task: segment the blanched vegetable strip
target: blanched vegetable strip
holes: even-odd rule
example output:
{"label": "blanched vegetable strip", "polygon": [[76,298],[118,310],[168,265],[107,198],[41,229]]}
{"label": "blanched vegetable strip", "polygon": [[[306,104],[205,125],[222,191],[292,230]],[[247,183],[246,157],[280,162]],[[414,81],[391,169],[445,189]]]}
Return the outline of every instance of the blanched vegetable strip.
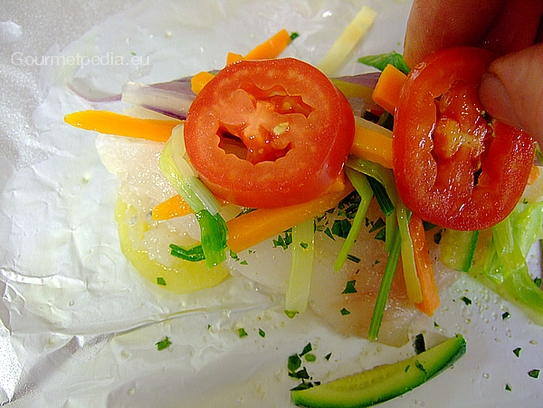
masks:
{"label": "blanched vegetable strip", "polygon": [[115,113],[107,111],[94,111],[88,110],[67,114],[64,118],[65,122],[75,127],[81,128],[86,130],[97,131],[104,134],[110,134],[156,141],[160,142],[164,142],[168,140],[174,128],[181,123],[179,120],[169,120],[143,119]]}
{"label": "blanched vegetable strip", "polygon": [[380,328],[386,306],[386,304],[400,256],[401,246],[401,241],[400,234],[396,233],[392,239],[390,252],[384,272],[374,307],[368,333],[368,339],[371,341],[377,341]]}
{"label": "blanched vegetable strip", "polygon": [[297,35],[296,33],[290,34],[284,28],[264,42],[258,45],[245,55],[245,60],[253,60],[268,59],[277,58],[288,46]]}
{"label": "blanched vegetable strip", "polygon": [[[172,82],[172,89],[165,89],[158,86],[165,86],[165,84],[158,84],[154,86],[133,82],[127,82],[122,89],[122,102],[141,107],[172,117],[178,119],[185,119],[186,115],[191,104],[194,99],[194,95],[184,90],[172,90],[175,89],[174,82]],[[180,81],[175,84],[181,84]],[[178,88],[182,88],[180,85]]]}
{"label": "blanched vegetable strip", "polygon": [[159,204],[153,208],[152,212],[152,216],[153,220],[165,220],[186,215],[192,213],[192,210],[186,201],[179,195],[175,195],[169,199]]}
{"label": "blanched vegetable strip", "polygon": [[380,164],[386,168],[392,168],[392,132],[365,119],[356,117],[356,127],[354,139],[351,149],[351,154],[359,158]]}
{"label": "blanched vegetable strip", "polygon": [[348,98],[358,98],[363,99],[366,103],[372,100],[373,87],[357,83],[349,82],[341,78],[330,78],[333,84]]}
{"label": "blanched vegetable strip", "polygon": [[[536,242],[541,231],[543,218],[543,201],[534,203],[519,203],[517,207],[508,217],[508,221],[497,225],[492,230],[492,244],[488,247],[482,247],[477,249],[475,261],[469,273],[478,279],[505,299],[520,307],[536,324],[543,325],[543,291],[535,283],[529,272],[526,262],[521,262],[518,253],[527,253],[528,249]],[[505,263],[513,266],[516,270],[509,269]],[[505,231],[510,227],[513,231]],[[505,234],[499,237],[498,234]]]}
{"label": "blanched vegetable strip", "polygon": [[440,255],[440,262],[446,266],[459,271],[468,272],[473,261],[478,240],[479,231],[462,231],[447,229],[442,232],[442,237],[440,243],[441,248]]}
{"label": "blanched vegetable strip", "polygon": [[411,302],[415,304],[421,303],[423,300],[421,285],[417,273],[413,244],[411,236],[409,232],[409,221],[410,215],[408,210],[402,202],[398,202],[397,205],[397,216],[399,231],[401,238],[401,252],[403,272],[408,296]]}
{"label": "blanched vegetable strip", "polygon": [[390,113],[394,113],[395,109],[398,105],[402,88],[407,78],[407,76],[395,67],[389,64],[383,71],[377,83],[372,96],[375,103],[376,103]]}
{"label": "blanched vegetable strip", "polygon": [[377,14],[376,11],[366,6],[363,6],[352,21],[346,28],[329,50],[318,66],[319,69],[329,76],[333,75],[341,66],[357,44],[370,28]]}
{"label": "blanched vegetable strip", "polygon": [[159,166],[162,172],[195,213],[200,227],[202,248],[206,259],[206,266],[211,267],[216,266],[226,259],[225,253],[227,232],[225,222],[219,212],[220,206],[217,200],[194,174],[190,166],[183,157],[185,151],[183,137],[183,124],[173,130],[170,140],[166,143],[159,160]]}
{"label": "blanched vegetable strip", "polygon": [[227,222],[229,237],[227,243],[229,247],[233,252],[238,253],[255,245],[265,240],[273,237],[292,227],[322,214],[328,210],[335,207],[338,203],[352,191],[352,186],[348,183],[341,190],[328,193],[312,201],[292,206],[269,209],[258,209],[242,215]]}
{"label": "blanched vegetable strip", "polygon": [[212,215],[217,214],[220,210],[220,204],[213,194],[207,188],[196,176],[192,168],[184,158],[186,151],[183,134],[184,130],[183,122],[172,131],[170,139],[166,144],[161,155],[159,162],[159,166],[162,171],[176,190],[188,204],[192,210],[196,213],[204,209],[208,210]]}
{"label": "blanched vegetable strip", "polygon": [[513,274],[527,267],[526,261],[518,242],[515,238],[512,224],[511,223],[511,217],[504,218],[504,220],[492,227],[492,243],[498,257],[505,267],[508,274]]}
{"label": "blanched vegetable strip", "polygon": [[211,214],[208,210],[204,209],[195,213],[199,224],[201,235],[201,242],[202,248],[206,261],[206,265],[210,268],[221,264],[226,258],[226,252],[225,252],[227,236],[227,229],[225,221],[219,213]]}
{"label": "blanched vegetable strip", "polygon": [[413,213],[409,225],[409,231],[412,241],[413,248],[418,279],[419,280],[422,294],[422,301],[414,305],[428,316],[432,316],[435,311],[440,305],[440,300],[437,286],[435,281],[433,267],[431,261],[427,243],[425,231],[422,219]]}
{"label": "blanched vegetable strip", "polygon": [[292,228],[292,261],[285,301],[285,310],[290,313],[304,313],[306,309],[309,297],[314,255],[314,240],[315,228],[313,219],[309,219]]}
{"label": "blanched vegetable strip", "polygon": [[338,255],[334,264],[334,270],[339,271],[347,259],[353,245],[364,222],[367,210],[373,197],[373,192],[367,180],[367,176],[356,171],[350,168],[346,168],[345,172],[350,181],[360,196],[360,203],[347,236]]}

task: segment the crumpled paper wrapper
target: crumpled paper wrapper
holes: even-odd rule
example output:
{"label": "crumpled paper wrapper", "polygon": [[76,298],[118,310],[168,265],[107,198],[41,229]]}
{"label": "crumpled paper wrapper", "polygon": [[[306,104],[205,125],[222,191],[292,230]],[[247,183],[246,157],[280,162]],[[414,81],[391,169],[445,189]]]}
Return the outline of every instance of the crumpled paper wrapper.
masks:
{"label": "crumpled paper wrapper", "polygon": [[[311,339],[323,355],[333,349],[336,357],[329,367],[314,368],[323,380],[401,357],[401,351],[338,336],[309,314],[292,321],[282,313],[280,298],[262,290],[243,277],[233,277],[217,287],[186,295],[174,295],[148,283],[134,271],[120,252],[113,212],[118,180],[106,171],[95,149],[95,134],[68,127],[62,117],[73,111],[94,108],[120,110],[118,103],[93,103],[74,94],[73,89],[93,100],[119,93],[125,81],[162,82],[223,66],[228,51],[243,53],[282,28],[301,33],[287,53],[316,64],[363,4],[372,6],[379,12],[375,25],[339,74],[354,74],[368,69],[355,62],[357,56],[400,49],[410,2],[390,0],[360,1],[170,1],[163,0],[110,2],[81,0],[68,6],[41,1],[29,8],[23,3],[11,3],[0,10],[0,70],[1,74],[0,165],[0,290],[3,298],[0,307],[0,403],[10,407],[233,406],[290,406],[289,389],[296,385],[286,374],[286,358],[299,350]],[[168,335],[173,346],[159,353],[155,344]],[[415,394],[414,399],[439,395],[438,383],[424,394]],[[250,336],[240,340],[237,330],[243,326]],[[464,388],[479,386],[468,382]],[[483,372],[475,379],[483,382]]]}

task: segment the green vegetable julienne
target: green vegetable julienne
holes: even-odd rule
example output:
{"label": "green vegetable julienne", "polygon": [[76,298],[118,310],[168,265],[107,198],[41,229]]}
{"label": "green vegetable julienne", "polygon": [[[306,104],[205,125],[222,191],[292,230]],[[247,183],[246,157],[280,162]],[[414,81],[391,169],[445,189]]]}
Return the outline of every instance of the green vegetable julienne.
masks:
{"label": "green vegetable julienne", "polygon": [[405,62],[402,55],[394,51],[391,52],[383,54],[371,55],[365,56],[358,59],[358,63],[359,62],[365,65],[373,67],[381,71],[388,65],[392,65],[407,75],[410,71],[410,69]]}

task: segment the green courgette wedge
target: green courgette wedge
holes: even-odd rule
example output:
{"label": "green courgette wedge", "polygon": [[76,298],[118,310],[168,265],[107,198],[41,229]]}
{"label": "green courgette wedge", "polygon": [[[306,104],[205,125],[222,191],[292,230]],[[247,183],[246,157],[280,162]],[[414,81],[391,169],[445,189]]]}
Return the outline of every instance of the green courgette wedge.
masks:
{"label": "green courgette wedge", "polygon": [[302,390],[291,390],[292,397],[295,404],[315,408],[320,407],[333,408],[366,407],[395,398],[417,387],[451,366],[466,352],[466,341],[462,335],[458,334],[456,336],[419,354],[397,363],[382,365],[366,371],[338,379],[334,381]]}

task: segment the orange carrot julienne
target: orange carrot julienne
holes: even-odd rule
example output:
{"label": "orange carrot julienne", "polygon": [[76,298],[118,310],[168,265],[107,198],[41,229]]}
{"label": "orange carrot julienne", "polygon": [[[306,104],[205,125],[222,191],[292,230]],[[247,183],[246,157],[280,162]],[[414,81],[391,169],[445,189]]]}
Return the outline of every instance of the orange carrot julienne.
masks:
{"label": "orange carrot julienne", "polygon": [[229,52],[227,55],[227,60],[226,65],[230,65],[237,62],[245,60],[245,58],[240,54]]}
{"label": "orange carrot julienne", "polygon": [[412,240],[415,258],[415,263],[422,293],[422,302],[415,304],[418,309],[431,317],[440,304],[440,300],[437,286],[435,282],[434,273],[428,249],[425,232],[422,219],[418,216],[413,214],[409,223],[409,230]]}
{"label": "orange carrot julienne", "polygon": [[534,164],[533,163],[531,170],[527,183],[529,185],[534,184],[537,179],[539,176],[540,171],[538,166]]}
{"label": "orange carrot julienne", "polygon": [[203,71],[191,77],[191,90],[196,94],[198,94],[203,88],[208,83],[214,78],[214,75],[209,72]]}
{"label": "orange carrot julienne", "polygon": [[373,92],[372,97],[373,101],[392,114],[398,104],[401,91],[407,77],[405,74],[393,66],[393,65],[388,64],[382,72]]}
{"label": "orange carrot julienne", "polygon": [[65,122],[75,127],[107,134],[137,138],[162,142],[167,141],[170,137],[173,128],[182,122],[178,120],[144,119],[129,116],[107,111],[100,111],[88,110],[67,114],[64,118]]}
{"label": "orange carrot julienne", "polygon": [[268,209],[257,209],[233,219],[227,221],[228,232],[229,236],[227,243],[229,247],[233,252],[237,253],[249,248],[267,239],[271,238],[280,234],[293,226],[320,215],[334,207],[346,196],[352,191],[352,186],[348,184],[338,192],[334,190],[314,200],[304,203],[292,206]]}
{"label": "orange carrot julienne", "polygon": [[153,208],[152,213],[152,220],[165,220],[190,214],[192,211],[190,207],[186,201],[179,195],[175,195],[167,200],[159,204]]}
{"label": "orange carrot julienne", "polygon": [[261,44],[260,44],[253,49],[247,54],[245,55],[245,59],[248,60],[271,59],[276,58],[281,54],[292,41],[291,35],[284,29],[283,29],[277,33]]}
{"label": "orange carrot julienne", "polygon": [[356,126],[354,140],[350,152],[356,157],[378,163],[387,168],[392,168],[392,138],[373,130],[360,126]]}

